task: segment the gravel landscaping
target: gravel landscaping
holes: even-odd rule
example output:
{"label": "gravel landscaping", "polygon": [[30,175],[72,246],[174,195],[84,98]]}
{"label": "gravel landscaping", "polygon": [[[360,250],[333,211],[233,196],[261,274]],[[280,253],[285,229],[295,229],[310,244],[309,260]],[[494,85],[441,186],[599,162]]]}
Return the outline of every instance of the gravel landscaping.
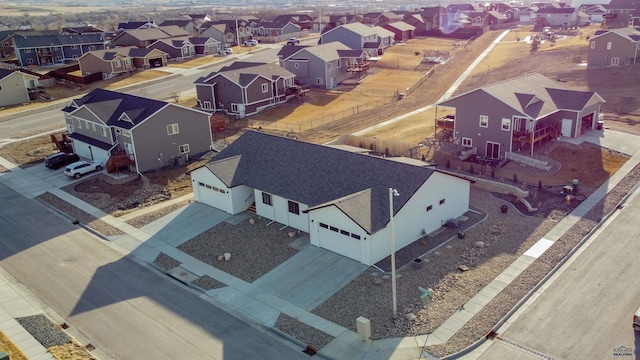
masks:
{"label": "gravel landscaping", "polygon": [[42,314],[41,314],[24,317],[16,318],[17,322],[41,344],[47,349],[53,346],[65,344],[72,341],[71,337],[62,330],[59,326],[52,322],[49,318]]}

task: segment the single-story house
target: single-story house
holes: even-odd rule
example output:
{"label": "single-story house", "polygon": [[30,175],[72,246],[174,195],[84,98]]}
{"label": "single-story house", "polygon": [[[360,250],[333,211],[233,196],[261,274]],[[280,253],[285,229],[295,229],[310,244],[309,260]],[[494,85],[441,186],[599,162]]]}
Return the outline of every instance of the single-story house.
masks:
{"label": "single-story house", "polygon": [[[470,181],[432,169],[381,158],[254,131],[247,131],[223,150],[207,164],[191,172],[195,200],[233,214],[245,211],[255,203],[256,214],[297,230],[309,233],[311,244],[337,253],[368,265],[372,265],[390,255],[392,235],[398,250],[467,212],[469,207]],[[395,233],[391,234],[390,212],[393,214]]]}

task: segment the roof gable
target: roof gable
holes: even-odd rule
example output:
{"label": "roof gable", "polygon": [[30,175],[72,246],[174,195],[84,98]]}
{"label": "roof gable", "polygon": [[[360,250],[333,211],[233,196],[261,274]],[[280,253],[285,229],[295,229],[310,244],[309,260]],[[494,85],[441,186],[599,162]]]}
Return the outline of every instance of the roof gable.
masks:
{"label": "roof gable", "polygon": [[400,195],[394,203],[394,213],[401,209],[404,205],[435,171],[382,158],[345,151],[329,147],[276,136],[254,131],[247,131],[215,157],[207,166],[211,171],[230,187],[244,185],[314,207],[324,204],[334,204],[371,233],[384,228],[389,220],[388,189],[392,187],[397,189]]}

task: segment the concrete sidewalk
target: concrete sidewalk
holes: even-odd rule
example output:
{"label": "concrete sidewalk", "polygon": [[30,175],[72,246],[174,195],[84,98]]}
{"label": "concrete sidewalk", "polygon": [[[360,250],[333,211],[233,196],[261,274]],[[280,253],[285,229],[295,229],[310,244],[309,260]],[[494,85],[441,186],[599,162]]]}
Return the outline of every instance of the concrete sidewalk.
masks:
{"label": "concrete sidewalk", "polygon": [[[227,274],[176,249],[179,244],[221,221],[234,222],[234,216],[221,214],[218,210],[197,204],[190,204],[141,229],[134,228],[120,218],[116,218],[61,190],[41,179],[34,181],[27,179],[30,174],[0,158],[0,164],[11,169],[16,175],[7,173],[0,175],[1,181],[28,197],[48,191],[127,234],[110,240],[115,248],[144,262],[151,263],[162,252],[181,262],[181,267],[197,276],[207,275],[227,285],[223,288],[206,291],[201,297],[243,318],[267,327],[272,327],[280,314],[286,314],[334,337],[333,341],[318,352],[325,357],[335,359],[386,359],[403,360],[416,359],[427,356],[421,352],[424,345],[444,344],[475,315],[557,240],[574,224],[596,204],[640,162],[640,137],[610,131],[604,132],[591,130],[578,139],[565,139],[574,143],[588,141],[619,151],[633,154],[629,161],[615,174],[586,200],[506,269],[431,334],[417,336],[370,341],[362,339],[357,333],[314,315],[311,311],[316,303],[323,300],[298,295],[294,298],[287,297],[286,292],[270,289],[271,285],[282,281],[283,275],[278,275],[278,268],[251,284]],[[212,220],[181,234],[190,226],[183,226],[186,219],[192,219],[195,211],[199,218],[207,218]],[[129,216],[135,217],[159,207],[151,207],[138,210]],[[16,298],[16,295],[6,295],[6,299]],[[336,266],[335,258],[328,262]],[[24,178],[18,183],[17,174]],[[18,296],[15,306],[19,306],[20,301]]]}

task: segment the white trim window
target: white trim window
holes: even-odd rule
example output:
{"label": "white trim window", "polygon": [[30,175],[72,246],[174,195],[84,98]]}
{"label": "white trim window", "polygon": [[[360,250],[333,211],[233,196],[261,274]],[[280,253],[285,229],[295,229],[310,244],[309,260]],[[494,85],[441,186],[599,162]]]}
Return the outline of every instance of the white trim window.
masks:
{"label": "white trim window", "polygon": [[173,124],[167,125],[167,134],[170,135],[174,135],[179,133],[179,127],[177,123],[175,124]]}
{"label": "white trim window", "polygon": [[231,110],[233,113],[237,113],[239,110],[238,104],[236,103],[235,103],[231,105]]}
{"label": "white trim window", "polygon": [[105,127],[101,127],[101,132],[103,137],[107,137],[107,128]]}
{"label": "white trim window", "polygon": [[590,44],[590,49],[595,49],[596,47],[596,43],[595,41],[591,41]]}
{"label": "white trim window", "polygon": [[190,144],[184,144],[179,146],[179,153],[182,154],[189,153],[190,150],[189,145]]}
{"label": "white trim window", "polygon": [[612,46],[612,42],[607,42],[606,48],[607,50],[611,50]]}
{"label": "white trim window", "polygon": [[511,127],[511,119],[507,118],[502,118],[501,125],[501,130],[506,131],[510,131]]}
{"label": "white trim window", "polygon": [[262,93],[267,93],[269,89],[268,83],[263,83],[262,85],[261,83]]}
{"label": "white trim window", "polygon": [[611,59],[611,65],[614,66],[619,66],[619,58],[615,57],[614,57],[612,58]]}
{"label": "white trim window", "polygon": [[484,128],[488,128],[488,124],[489,118],[487,115],[480,115],[479,120],[479,126]]}
{"label": "white trim window", "polygon": [[470,138],[462,137],[462,146],[468,147],[472,147],[472,139]]}

